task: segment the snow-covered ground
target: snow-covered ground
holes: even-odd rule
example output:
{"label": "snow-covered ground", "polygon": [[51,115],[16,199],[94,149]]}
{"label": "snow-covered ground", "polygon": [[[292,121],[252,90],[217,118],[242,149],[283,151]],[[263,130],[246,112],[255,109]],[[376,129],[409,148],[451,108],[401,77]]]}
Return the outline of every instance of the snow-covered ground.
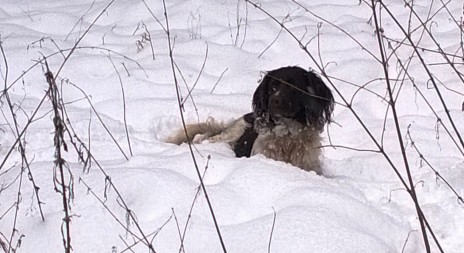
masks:
{"label": "snow-covered ground", "polygon": [[[43,64],[35,64],[45,56],[52,72],[56,73],[77,41],[84,35],[77,48],[66,62],[57,79],[66,107],[68,125],[90,149],[101,168],[93,161],[89,170],[85,172],[67,135],[67,164],[73,176],[73,199],[71,203],[71,244],[74,252],[148,252],[146,242],[140,240],[142,230],[157,252],[223,252],[204,193],[196,197],[199,182],[187,144],[178,146],[163,142],[168,135],[181,127],[181,122],[169,55],[163,1],[116,0],[102,13],[110,2],[102,0],[52,1],[0,0],[0,38],[8,67],[1,56],[2,89],[6,85],[18,122],[16,130],[5,93],[1,93],[0,142],[0,184],[0,250],[9,252],[64,252],[62,230],[64,214],[61,195],[54,188],[54,132],[50,99],[46,99],[28,127],[27,123],[48,89]],[[324,133],[324,163],[323,176],[259,156],[238,159],[227,144],[204,143],[194,147],[194,154],[204,180],[227,252],[396,252],[426,252],[414,204],[398,177],[382,154],[365,150],[379,150],[338,94],[334,121]],[[209,116],[221,121],[229,121],[251,111],[251,97],[264,71],[290,65],[320,70],[293,38],[265,13],[241,0],[166,0],[175,63],[180,89],[185,102],[183,111],[187,122],[206,121]],[[382,65],[374,57],[381,59],[371,10],[367,3],[351,0],[323,0],[299,1],[306,9],[289,0],[256,0],[259,6],[285,25],[304,43],[319,65],[323,66],[334,85],[348,101],[407,181],[403,160],[391,111],[387,110],[388,98]],[[420,205],[444,252],[464,252],[464,205],[457,200],[464,192],[463,146],[452,141],[446,129],[456,138],[435,90],[416,55],[409,64],[410,47],[392,42],[387,52],[391,57],[388,70],[394,86],[401,130]],[[444,9],[441,1],[418,0],[409,2],[425,22],[429,13],[433,20],[427,23],[442,49],[461,58],[463,4],[453,0]],[[462,81],[441,55],[425,50],[419,50],[432,72],[458,130],[464,134]],[[8,155],[16,137],[26,126],[24,146],[34,182],[37,186],[45,221],[42,220],[31,180],[17,147]],[[412,31],[420,24],[403,1],[385,1],[387,6],[407,30],[410,17]],[[384,9],[381,23],[386,37],[399,40],[405,37]],[[439,48],[420,27],[413,35],[414,41],[424,48],[435,50]],[[437,122],[437,117],[420,95],[424,95],[446,127]],[[396,56],[408,67],[411,77],[405,76]],[[462,60],[451,57],[458,71],[463,72]],[[452,189],[428,166],[427,161],[451,185]],[[132,151],[131,156],[125,129],[125,117]],[[132,221],[122,203],[126,204],[137,222]],[[440,252],[428,233],[433,252]],[[413,143],[423,155],[423,160],[414,148]],[[418,89],[410,83],[413,77]],[[87,28],[98,19],[87,33]]]}

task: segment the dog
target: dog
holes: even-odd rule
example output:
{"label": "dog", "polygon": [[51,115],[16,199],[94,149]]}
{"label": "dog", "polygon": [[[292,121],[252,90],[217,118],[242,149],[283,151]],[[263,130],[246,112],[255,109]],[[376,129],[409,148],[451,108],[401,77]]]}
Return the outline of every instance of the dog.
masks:
{"label": "dog", "polygon": [[260,154],[272,159],[288,163],[307,171],[313,171],[321,175],[321,135],[326,124],[330,124],[335,103],[332,93],[320,77],[312,71],[308,71],[296,66],[290,66],[277,69],[267,72],[254,93],[252,101],[252,112],[244,115],[228,124],[218,122],[211,118],[205,122],[187,125],[185,130],[181,129],[168,138],[167,142],[179,145],[186,142],[200,143],[205,140],[211,142],[228,142],[238,157],[249,157],[253,155]]}

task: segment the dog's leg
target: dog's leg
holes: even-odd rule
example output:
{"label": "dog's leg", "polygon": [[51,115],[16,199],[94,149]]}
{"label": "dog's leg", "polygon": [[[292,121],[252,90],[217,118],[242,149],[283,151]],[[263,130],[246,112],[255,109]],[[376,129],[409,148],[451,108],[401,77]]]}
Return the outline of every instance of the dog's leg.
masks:
{"label": "dog's leg", "polygon": [[200,143],[206,140],[211,143],[226,142],[232,147],[237,157],[241,157],[243,156],[250,157],[252,146],[258,134],[254,129],[254,122],[256,118],[253,113],[248,113],[236,120],[235,120],[229,124],[224,124],[216,122],[213,118],[204,123],[192,124],[185,126],[188,134],[188,139],[184,129],[180,129],[166,140],[169,143],[173,143],[179,145],[188,141],[189,140],[194,143]]}
{"label": "dog's leg", "polygon": [[[167,138],[165,142],[172,143],[178,145],[191,141],[189,142],[199,143],[205,139],[208,139],[210,136],[214,136],[222,132],[228,126],[220,122],[215,121],[212,117],[205,122],[193,124],[186,125],[187,134],[186,136],[184,128],[178,130],[172,135]],[[188,139],[187,137],[188,134]]]}
{"label": "dog's leg", "polygon": [[244,133],[246,129],[250,127],[251,125],[245,121],[244,117],[240,117],[240,118],[234,121],[225,128],[218,134],[205,139],[212,143],[219,142],[227,142],[233,146],[241,137]]}

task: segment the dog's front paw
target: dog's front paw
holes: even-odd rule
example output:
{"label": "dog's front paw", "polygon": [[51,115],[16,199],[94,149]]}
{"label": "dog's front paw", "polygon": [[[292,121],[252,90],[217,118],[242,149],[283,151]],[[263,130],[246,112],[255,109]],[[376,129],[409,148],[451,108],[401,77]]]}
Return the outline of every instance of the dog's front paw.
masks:
{"label": "dog's front paw", "polygon": [[206,134],[199,134],[195,135],[192,141],[192,143],[199,144],[201,143],[208,138]]}

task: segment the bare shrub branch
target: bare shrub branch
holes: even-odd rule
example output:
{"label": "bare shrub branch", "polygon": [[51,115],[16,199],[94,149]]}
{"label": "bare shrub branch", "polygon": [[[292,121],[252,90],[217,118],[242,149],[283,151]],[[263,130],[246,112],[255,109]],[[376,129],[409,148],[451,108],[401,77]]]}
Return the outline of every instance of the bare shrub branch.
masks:
{"label": "bare shrub branch", "polygon": [[[46,74],[45,74],[50,91],[49,95],[53,110],[54,113],[53,122],[55,130],[54,141],[55,150],[54,173],[54,181],[55,191],[61,194],[63,207],[65,215],[63,219],[64,225],[62,228],[63,242],[66,253],[70,253],[72,249],[71,242],[71,234],[70,229],[71,217],[70,210],[71,212],[70,202],[73,197],[73,177],[62,155],[62,149],[67,152],[67,146],[64,140],[65,125],[62,118],[61,97],[53,75],[49,68],[47,61],[45,61],[46,67]],[[66,177],[69,177],[68,182],[64,182]],[[68,175],[65,175],[66,171]]]}
{"label": "bare shrub branch", "polygon": [[424,222],[424,218],[421,214],[420,206],[415,189],[414,183],[409,164],[402,137],[403,136],[401,131],[398,114],[397,114],[395,102],[391,83],[390,83],[388,67],[388,61],[385,56],[385,49],[381,35],[382,31],[381,27],[379,26],[379,22],[377,14],[375,7],[375,2],[372,0],[372,11],[374,19],[374,23],[376,28],[376,32],[379,50],[381,55],[381,60],[385,77],[386,79],[387,88],[390,100],[390,107],[392,111],[398,140],[399,148],[401,152],[405,169],[407,174],[410,187],[408,192],[412,198],[416,208],[418,215],[424,242],[425,247],[427,252],[430,252],[430,245],[428,240],[427,233]]}
{"label": "bare shrub branch", "polygon": [[[169,54],[171,65],[173,80],[174,81],[180,115],[183,127],[188,140],[188,134],[186,129],[186,125],[182,109],[182,104],[175,68],[176,70],[173,55],[173,49],[171,41],[171,34],[169,26],[169,22],[165,0],[163,0],[163,4],[165,20],[166,24],[166,33],[167,37]],[[191,142],[189,140],[188,144],[193,163],[204,194],[216,229],[217,234],[219,238],[222,248],[223,252],[227,252],[215,215],[213,209],[212,205],[200,172],[195,156],[193,151]]]}
{"label": "bare shrub branch", "polygon": [[108,57],[116,73],[117,73],[118,79],[120,83],[122,95],[123,109],[123,120],[125,129],[126,137],[130,154],[133,156],[129,134],[127,125],[126,112],[126,100],[125,96],[124,87],[121,76],[114,63],[110,55],[108,55]]}
{"label": "bare shrub branch", "polygon": [[[244,0],[263,13],[271,19],[278,25],[284,29],[298,44],[303,51],[308,55],[311,60],[321,72],[322,75],[326,78],[328,82],[342,101],[353,115],[358,122],[381,153],[387,162],[394,171],[400,181],[406,190],[411,193],[411,184],[407,183],[401,174],[389,155],[385,151],[382,145],[378,141],[366,125],[363,120],[341,92],[334,84],[331,79],[327,74],[325,70],[320,65],[312,53],[309,52],[305,44],[284,24],[279,21],[275,17],[265,10],[258,4],[249,0]],[[434,239],[437,246],[441,249],[441,247],[429,223],[425,217],[419,205],[415,205],[418,215],[425,225]],[[415,204],[416,197],[410,194],[411,198]],[[410,44],[414,44],[411,40]],[[380,2],[382,5],[384,7],[383,3]]]}

